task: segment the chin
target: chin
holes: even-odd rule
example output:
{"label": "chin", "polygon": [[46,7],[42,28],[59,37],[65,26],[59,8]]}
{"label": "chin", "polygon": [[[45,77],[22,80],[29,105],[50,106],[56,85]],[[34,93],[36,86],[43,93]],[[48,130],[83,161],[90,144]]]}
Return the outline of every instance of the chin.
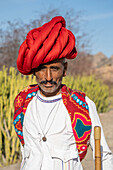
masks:
{"label": "chin", "polygon": [[58,94],[60,90],[60,86],[56,86],[58,87],[49,87],[51,88],[44,87],[40,87],[40,90],[44,96],[53,96]]}
{"label": "chin", "polygon": [[50,94],[54,93],[59,89],[57,88],[53,87],[55,88],[51,87],[49,88],[41,88],[41,90],[45,93],[49,93]]}

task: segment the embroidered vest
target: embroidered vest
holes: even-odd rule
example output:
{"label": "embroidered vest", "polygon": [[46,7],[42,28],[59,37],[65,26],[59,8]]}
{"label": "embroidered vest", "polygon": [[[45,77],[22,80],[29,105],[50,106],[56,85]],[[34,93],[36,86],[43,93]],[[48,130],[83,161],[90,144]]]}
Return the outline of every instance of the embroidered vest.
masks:
{"label": "embroidered vest", "polygon": [[[89,110],[88,105],[85,100],[85,95],[83,92],[77,91],[78,90],[73,91],[69,88],[64,85],[62,85],[62,89],[61,90],[63,102],[69,114],[71,120],[72,128],[78,150],[79,155],[81,160],[84,158],[87,152],[87,149],[89,145],[89,142],[91,130],[91,120],[89,116]],[[19,138],[22,145],[24,145],[23,131],[22,131],[24,116],[26,112],[27,107],[29,103],[36,94],[39,89],[38,85],[31,85],[27,87],[24,90],[19,93],[15,99],[14,104],[15,108],[14,117],[14,122],[13,120],[15,130]]]}

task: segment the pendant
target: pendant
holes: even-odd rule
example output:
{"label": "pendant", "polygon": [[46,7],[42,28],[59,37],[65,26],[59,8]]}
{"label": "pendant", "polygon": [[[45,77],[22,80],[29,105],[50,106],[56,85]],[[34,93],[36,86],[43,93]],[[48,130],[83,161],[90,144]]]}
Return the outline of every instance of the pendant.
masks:
{"label": "pendant", "polygon": [[47,138],[45,136],[41,139],[45,142],[46,142]]}

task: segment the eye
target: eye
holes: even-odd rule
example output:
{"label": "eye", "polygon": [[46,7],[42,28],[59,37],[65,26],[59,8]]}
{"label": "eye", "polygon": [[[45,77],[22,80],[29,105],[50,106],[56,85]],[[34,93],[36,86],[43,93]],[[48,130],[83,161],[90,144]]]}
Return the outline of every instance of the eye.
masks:
{"label": "eye", "polygon": [[39,67],[38,71],[43,71],[47,68],[44,66],[40,66],[42,67]]}
{"label": "eye", "polygon": [[46,68],[47,67],[43,67],[39,70],[45,70]]}
{"label": "eye", "polygon": [[54,66],[50,68],[54,71],[58,71],[60,68],[56,66]]}

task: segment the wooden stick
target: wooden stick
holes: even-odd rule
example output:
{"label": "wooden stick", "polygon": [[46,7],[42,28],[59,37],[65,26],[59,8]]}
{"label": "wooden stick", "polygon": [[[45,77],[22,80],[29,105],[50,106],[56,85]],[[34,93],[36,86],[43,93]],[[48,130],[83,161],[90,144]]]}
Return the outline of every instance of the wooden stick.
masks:
{"label": "wooden stick", "polygon": [[100,144],[101,136],[101,128],[99,126],[95,126],[94,128],[94,132],[95,146],[95,170],[101,170],[101,148]]}

